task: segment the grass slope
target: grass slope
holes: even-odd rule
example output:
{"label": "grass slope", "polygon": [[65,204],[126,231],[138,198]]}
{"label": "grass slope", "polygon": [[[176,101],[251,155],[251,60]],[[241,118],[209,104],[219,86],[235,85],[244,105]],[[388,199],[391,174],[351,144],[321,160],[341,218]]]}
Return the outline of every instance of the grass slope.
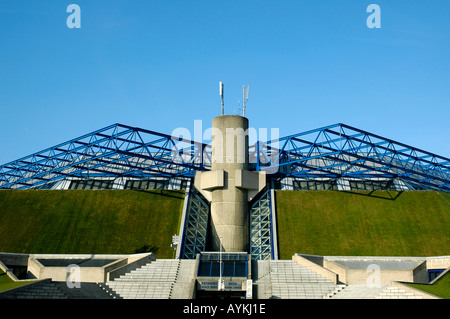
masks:
{"label": "grass slope", "polygon": [[281,259],[290,259],[293,254],[298,253],[323,255],[346,256],[425,256],[448,255],[450,248],[450,194],[423,191],[405,192],[382,191],[372,192],[303,191],[277,191],[276,196],[279,249]]}
{"label": "grass slope", "polygon": [[407,286],[408,285],[415,288],[432,294],[439,297],[446,299],[450,299],[450,276],[448,272],[443,278],[442,278],[432,285],[422,284],[415,284],[407,283]]}
{"label": "grass slope", "polygon": [[173,234],[178,233],[184,197],[184,191],[143,191],[109,190],[94,191],[84,190],[1,190],[0,195],[0,252],[29,253],[104,254],[124,254],[151,251],[155,252],[158,258],[173,258],[174,252],[170,246]]}
{"label": "grass slope", "polygon": [[9,278],[7,274],[0,269],[0,292],[1,292],[18,287],[34,282],[32,280],[30,281],[20,281],[16,282]]}

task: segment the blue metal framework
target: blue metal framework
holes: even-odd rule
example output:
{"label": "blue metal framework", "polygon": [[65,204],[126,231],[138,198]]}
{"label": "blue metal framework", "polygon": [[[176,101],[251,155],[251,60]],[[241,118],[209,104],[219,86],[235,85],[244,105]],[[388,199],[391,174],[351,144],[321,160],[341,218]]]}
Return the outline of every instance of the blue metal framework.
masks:
{"label": "blue metal framework", "polygon": [[[450,192],[450,159],[340,123],[266,142],[258,142],[250,148],[250,160],[255,171],[265,170],[271,178],[290,177],[300,179],[351,179],[370,180],[381,179],[398,180],[406,184],[409,189],[423,189]],[[195,171],[209,170],[211,162],[211,146],[152,131],[119,124],[115,124],[6,164],[0,166],[0,189],[16,189],[39,188],[64,179],[111,179],[120,177],[140,179],[156,177],[168,179],[178,177],[193,178]]]}
{"label": "blue metal framework", "polygon": [[398,179],[405,183],[409,189],[417,189],[436,190],[444,192],[450,192],[450,159],[422,150],[340,123],[262,143],[258,142],[252,146],[250,152],[250,158],[257,171],[266,170],[273,177],[313,178],[338,179],[344,178],[367,179]]}
{"label": "blue metal framework", "polygon": [[132,177],[136,178],[157,177],[171,178],[180,176],[193,177],[195,171],[208,169],[210,162],[210,153],[208,145],[148,130],[128,126],[121,124],[115,124],[9,163],[0,166],[0,189],[4,188],[22,189],[39,187],[45,184],[67,178],[103,178]]}
{"label": "blue metal framework", "polygon": [[198,253],[203,252],[206,247],[208,233],[209,219],[209,205],[206,199],[194,189],[191,189],[189,196],[189,205],[187,210],[182,241],[181,255],[180,259],[195,259]]}
{"label": "blue metal framework", "polygon": [[267,190],[252,206],[250,209],[250,255],[253,260],[269,260],[274,258],[272,249],[273,245],[272,234],[272,222],[271,199],[270,190]]}

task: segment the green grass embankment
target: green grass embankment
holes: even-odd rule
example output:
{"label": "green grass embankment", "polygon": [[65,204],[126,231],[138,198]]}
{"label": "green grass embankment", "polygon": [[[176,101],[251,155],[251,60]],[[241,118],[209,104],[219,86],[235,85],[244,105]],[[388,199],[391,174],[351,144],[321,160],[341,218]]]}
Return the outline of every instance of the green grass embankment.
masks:
{"label": "green grass embankment", "polygon": [[80,254],[124,254],[153,251],[159,258],[173,258],[174,250],[170,246],[173,237],[179,230],[184,197],[184,191],[142,191],[120,190],[0,190],[0,252],[27,253]]}
{"label": "green grass embankment", "polygon": [[34,282],[32,281],[18,281],[16,282],[9,278],[7,274],[0,269],[0,292],[1,292],[18,287],[28,284]]}
{"label": "green grass embankment", "polygon": [[429,293],[444,299],[450,299],[450,275],[447,273],[444,277],[439,280],[432,285],[422,284],[417,284],[405,283],[408,285],[412,287]]}
{"label": "green grass embankment", "polygon": [[450,194],[424,191],[397,192],[393,191],[359,192],[325,191],[277,191],[276,195],[279,251],[281,259],[290,259],[294,253],[340,256],[431,256],[448,255],[450,251]]}

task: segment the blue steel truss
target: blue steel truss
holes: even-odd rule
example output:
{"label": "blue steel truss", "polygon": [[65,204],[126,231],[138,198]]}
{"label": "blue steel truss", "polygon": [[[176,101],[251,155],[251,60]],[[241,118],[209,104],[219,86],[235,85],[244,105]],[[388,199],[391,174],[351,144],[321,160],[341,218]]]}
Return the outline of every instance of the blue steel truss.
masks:
{"label": "blue steel truss", "polygon": [[189,205],[186,217],[182,242],[181,255],[181,259],[195,259],[198,253],[205,251],[207,241],[209,220],[209,205],[206,199],[194,189],[190,190]]}
{"label": "blue steel truss", "polygon": [[121,124],[115,124],[28,156],[0,166],[0,189],[8,188],[19,189],[34,188],[47,183],[67,178],[104,178],[131,177],[135,178],[158,177],[172,178],[180,176],[193,177],[195,171],[208,169],[210,162],[210,151],[208,145],[148,130],[128,126]]}
{"label": "blue steel truss", "polygon": [[[398,180],[406,184],[409,189],[423,189],[450,192],[450,159],[340,123],[266,142],[258,142],[250,148],[250,161],[253,168],[258,171],[266,171],[271,178],[290,177],[304,179],[385,179]],[[17,189],[36,188],[62,179],[128,178],[145,178],[156,177],[165,178],[182,177],[193,178],[195,171],[209,170],[211,162],[211,146],[152,131],[119,124],[115,124],[96,131],[6,164],[0,166],[0,189],[10,188]]]}
{"label": "blue steel truss", "polygon": [[257,171],[267,171],[272,176],[302,178],[306,179],[313,178],[338,179],[342,178],[371,179],[399,179],[412,189],[438,190],[444,192],[450,192],[450,159],[349,126],[340,123],[266,142],[258,142],[250,148],[250,159]]}
{"label": "blue steel truss", "polygon": [[270,190],[267,190],[252,206],[250,209],[250,253],[252,260],[269,260],[274,258],[272,248],[273,244],[272,237],[272,224],[271,197]]}

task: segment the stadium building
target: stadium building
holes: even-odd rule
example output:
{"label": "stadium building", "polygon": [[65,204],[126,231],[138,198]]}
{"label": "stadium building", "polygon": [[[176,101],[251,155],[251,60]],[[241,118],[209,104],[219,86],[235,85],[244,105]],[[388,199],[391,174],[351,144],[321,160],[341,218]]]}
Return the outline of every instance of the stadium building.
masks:
{"label": "stadium building", "polygon": [[[15,281],[34,280],[28,284],[0,293],[0,298],[147,298],[170,299],[229,298],[265,299],[276,298],[302,299],[309,298],[439,298],[434,295],[411,287],[404,283],[433,284],[445,276],[450,266],[450,256],[331,256],[306,254],[300,251],[285,259],[280,256],[277,202],[277,191],[334,191],[350,193],[384,191],[425,191],[439,194],[450,193],[450,159],[341,123],[249,145],[249,121],[245,116],[225,114],[212,119],[212,140],[210,144],[121,124],[109,126],[0,166],[0,189],[89,190],[111,189],[138,190],[178,190],[185,191],[179,232],[172,237],[175,259],[160,259],[152,252],[123,255],[78,254],[74,255],[0,252],[0,267]],[[16,275],[20,269],[27,274],[20,279]]]}

